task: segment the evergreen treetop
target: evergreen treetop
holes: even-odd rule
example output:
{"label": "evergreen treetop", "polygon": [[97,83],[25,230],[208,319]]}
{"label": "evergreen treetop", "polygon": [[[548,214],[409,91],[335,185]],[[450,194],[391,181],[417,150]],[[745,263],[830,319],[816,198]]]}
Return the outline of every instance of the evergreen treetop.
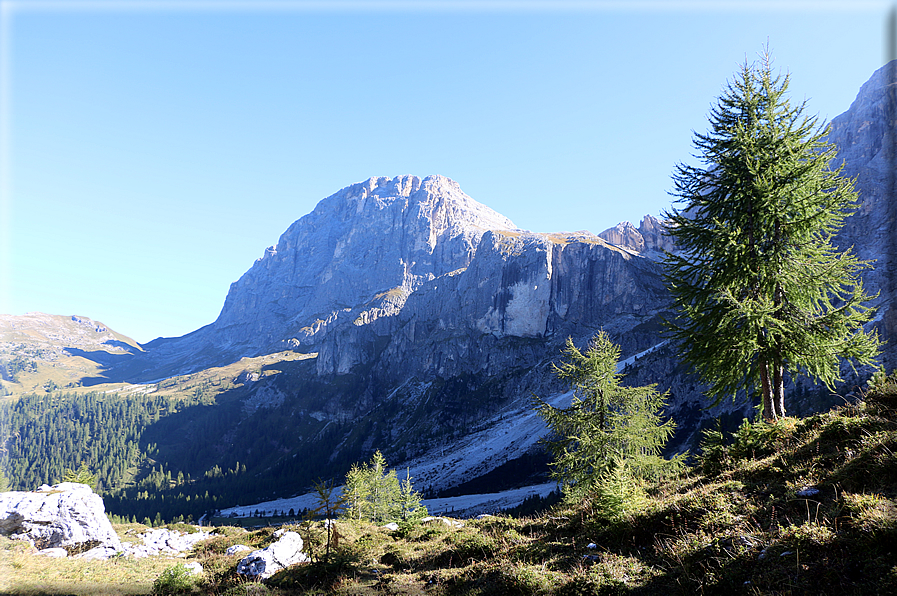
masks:
{"label": "evergreen treetop", "polygon": [[386,459],[378,449],[367,464],[354,464],[347,474],[343,494],[347,503],[345,516],[350,519],[363,520],[379,523],[400,520],[404,521],[417,519],[426,515],[426,509],[421,503],[420,496],[412,487],[410,471],[406,469],[406,478],[400,482],[395,471],[387,469]]}

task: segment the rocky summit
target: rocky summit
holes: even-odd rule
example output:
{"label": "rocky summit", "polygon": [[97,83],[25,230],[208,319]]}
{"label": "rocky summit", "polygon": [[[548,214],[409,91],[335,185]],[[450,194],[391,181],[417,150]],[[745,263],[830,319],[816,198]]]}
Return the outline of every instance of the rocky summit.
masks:
{"label": "rocky summit", "polygon": [[348,187],[321,201],[313,211],[293,224],[229,290],[223,310],[211,328],[216,338],[254,351],[281,347],[281,342],[295,340],[294,345],[311,346],[319,344],[327,333],[344,321],[364,323],[399,310],[409,295],[426,283],[469,265],[475,254],[482,235],[489,230],[514,230],[513,222],[466,196],[456,182],[441,176],[374,178]]}

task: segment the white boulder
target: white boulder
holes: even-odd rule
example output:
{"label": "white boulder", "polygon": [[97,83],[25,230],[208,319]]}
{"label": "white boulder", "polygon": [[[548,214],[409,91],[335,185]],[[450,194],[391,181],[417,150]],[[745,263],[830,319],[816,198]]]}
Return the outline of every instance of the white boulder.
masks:
{"label": "white boulder", "polygon": [[212,533],[201,531],[185,534],[178,531],[161,528],[148,530],[139,536],[144,544],[125,545],[126,554],[138,558],[160,555],[172,556],[192,550],[197,543],[210,537]]}
{"label": "white boulder", "polygon": [[449,527],[457,528],[464,527],[464,522],[455,519],[439,516],[429,516],[421,519],[421,523],[429,525],[441,523]]}
{"label": "white boulder", "polygon": [[277,542],[273,543],[264,549],[254,551],[240,561],[237,567],[237,573],[259,579],[267,579],[279,571],[297,563],[310,562],[309,557],[301,551],[304,545],[302,538],[297,533],[288,531],[283,533]]}
{"label": "white boulder", "polygon": [[185,563],[184,567],[188,570],[194,575],[203,575],[203,569],[202,565],[198,562],[193,562]]}
{"label": "white boulder", "polygon": [[226,555],[234,555],[243,552],[248,552],[252,550],[251,548],[245,545],[239,544],[238,545],[234,545],[227,548],[225,552]]}
{"label": "white boulder", "polygon": [[72,555],[100,546],[120,551],[122,547],[118,537],[106,515],[102,498],[94,493],[88,485],[76,483],[61,483],[53,486],[42,485],[36,492],[15,491],[0,493],[0,533],[15,539],[27,540],[38,549],[63,548]]}

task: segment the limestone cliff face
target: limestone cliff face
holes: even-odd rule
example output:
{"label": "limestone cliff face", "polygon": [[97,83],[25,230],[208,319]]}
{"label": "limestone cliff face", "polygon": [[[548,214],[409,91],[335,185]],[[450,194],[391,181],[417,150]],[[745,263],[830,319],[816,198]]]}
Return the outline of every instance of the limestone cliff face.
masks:
{"label": "limestone cliff face", "polygon": [[467,197],[455,182],[440,176],[403,176],[395,178],[373,178],[346,188],[320,202],[313,212],[295,222],[231,288],[219,318],[211,327],[220,340],[262,350],[283,340],[294,338],[301,344],[314,345],[334,322],[343,322],[354,309],[365,306],[367,320],[398,310],[406,297],[426,282],[470,263],[483,232],[492,229],[515,229],[513,222]]}
{"label": "limestone cliff face", "polygon": [[635,251],[649,258],[656,259],[661,258],[665,251],[674,251],[672,239],[664,233],[663,225],[661,221],[650,215],[645,215],[637,229],[628,221],[622,222],[613,227],[601,232],[598,236],[612,244]]}
{"label": "limestone cliff face", "polygon": [[[317,363],[319,374],[344,374],[366,361],[376,360],[376,371],[394,380],[407,375],[444,378],[462,374],[499,375],[506,366],[532,366],[557,356],[557,348],[569,335],[581,340],[604,328],[617,334],[626,351],[648,348],[657,338],[628,333],[644,321],[655,317],[666,302],[657,264],[609,244],[596,236],[584,233],[557,235],[512,231],[491,231],[484,234],[469,266],[430,280],[409,296],[400,311],[367,327],[359,320],[353,327],[345,327],[321,344]],[[373,346],[379,343],[380,349],[375,354]]]}
{"label": "limestone cliff face", "polygon": [[897,74],[897,61],[893,61],[875,72],[868,82],[863,85],[849,110],[832,120],[829,140],[837,146],[838,150],[835,166],[843,164],[843,175],[856,179],[856,189],[859,195],[858,211],[849,218],[836,240],[841,248],[853,247],[860,258],[874,261],[874,269],[863,274],[867,290],[882,292],[878,302],[883,334],[890,344],[886,347],[885,359],[890,369],[896,364],[897,314],[893,308],[895,273],[897,269],[897,196],[895,192],[895,176],[897,172]]}

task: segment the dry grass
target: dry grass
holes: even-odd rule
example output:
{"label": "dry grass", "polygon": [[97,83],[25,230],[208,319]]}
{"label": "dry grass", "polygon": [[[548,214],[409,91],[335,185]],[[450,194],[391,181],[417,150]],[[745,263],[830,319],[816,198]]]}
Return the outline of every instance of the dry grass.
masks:
{"label": "dry grass", "polygon": [[0,593],[29,595],[60,594],[119,596],[151,593],[153,581],[166,568],[176,563],[176,559],[157,557],[140,559],[116,558],[105,561],[91,561],[75,558],[58,559],[34,555],[33,550],[27,543],[0,538]]}

